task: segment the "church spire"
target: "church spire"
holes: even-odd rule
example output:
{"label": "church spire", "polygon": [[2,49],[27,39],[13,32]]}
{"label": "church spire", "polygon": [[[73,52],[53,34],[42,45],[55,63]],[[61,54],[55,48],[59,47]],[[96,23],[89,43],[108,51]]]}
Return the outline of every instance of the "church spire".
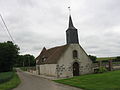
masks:
{"label": "church spire", "polygon": [[69,15],[69,28],[74,27],[72,20],[71,15]]}
{"label": "church spire", "polygon": [[68,28],[75,29],[74,25],[73,24],[71,13],[71,11],[70,7],[68,7],[69,11],[69,24]]}
{"label": "church spire", "polygon": [[67,30],[66,31],[66,38],[67,44],[79,44],[78,34],[77,30],[74,26],[72,20],[71,14],[70,11],[70,7],[68,7],[69,9],[69,25]]}

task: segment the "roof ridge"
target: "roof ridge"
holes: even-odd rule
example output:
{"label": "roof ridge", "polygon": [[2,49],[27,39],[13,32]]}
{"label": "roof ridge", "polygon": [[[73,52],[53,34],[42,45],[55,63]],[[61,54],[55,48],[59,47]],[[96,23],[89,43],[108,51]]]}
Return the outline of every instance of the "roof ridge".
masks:
{"label": "roof ridge", "polygon": [[64,45],[53,47],[45,50],[47,51],[52,49],[61,47],[66,46],[68,46],[66,45],[68,44]]}

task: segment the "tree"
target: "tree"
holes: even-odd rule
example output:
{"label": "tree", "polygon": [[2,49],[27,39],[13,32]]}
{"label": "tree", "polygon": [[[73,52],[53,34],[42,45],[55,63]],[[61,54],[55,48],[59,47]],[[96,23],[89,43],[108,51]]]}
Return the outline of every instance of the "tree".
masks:
{"label": "tree", "polygon": [[25,66],[24,65],[24,56],[22,55],[18,55],[14,66],[17,67]]}
{"label": "tree", "polygon": [[119,60],[120,60],[120,56],[117,56],[116,59]]}
{"label": "tree", "polygon": [[120,56],[117,56],[114,61],[117,62],[119,62],[120,60]]}
{"label": "tree", "polygon": [[97,57],[95,56],[89,55],[89,58],[93,61],[91,62],[96,62]]}
{"label": "tree", "polygon": [[18,53],[19,49],[18,46],[14,44],[10,41],[6,41],[8,42],[0,43],[0,72],[1,72],[11,71],[12,70],[16,59],[19,52]]}
{"label": "tree", "polygon": [[35,63],[34,56],[29,54],[25,54],[24,56],[23,54],[23,60],[22,61],[24,62],[24,66],[35,66]]}
{"label": "tree", "polygon": [[35,57],[34,56],[29,54],[24,54],[26,55],[19,55],[16,61],[16,62],[15,66],[19,67],[26,66],[35,66]]}

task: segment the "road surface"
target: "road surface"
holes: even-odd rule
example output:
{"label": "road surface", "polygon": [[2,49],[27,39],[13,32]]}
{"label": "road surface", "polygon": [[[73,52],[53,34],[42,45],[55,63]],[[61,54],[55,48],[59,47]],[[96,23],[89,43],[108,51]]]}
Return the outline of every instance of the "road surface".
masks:
{"label": "road surface", "polygon": [[18,70],[18,74],[22,82],[17,88],[13,89],[14,90],[82,90],[74,87],[73,87],[61,84],[56,83],[50,80],[46,79],[33,75],[26,73],[20,70]]}

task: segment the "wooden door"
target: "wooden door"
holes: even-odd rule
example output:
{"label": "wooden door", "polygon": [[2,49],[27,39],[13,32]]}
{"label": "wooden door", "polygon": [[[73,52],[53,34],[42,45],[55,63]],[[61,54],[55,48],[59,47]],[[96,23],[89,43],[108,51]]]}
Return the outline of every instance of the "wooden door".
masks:
{"label": "wooden door", "polygon": [[76,61],[73,65],[73,76],[79,76],[79,65]]}

